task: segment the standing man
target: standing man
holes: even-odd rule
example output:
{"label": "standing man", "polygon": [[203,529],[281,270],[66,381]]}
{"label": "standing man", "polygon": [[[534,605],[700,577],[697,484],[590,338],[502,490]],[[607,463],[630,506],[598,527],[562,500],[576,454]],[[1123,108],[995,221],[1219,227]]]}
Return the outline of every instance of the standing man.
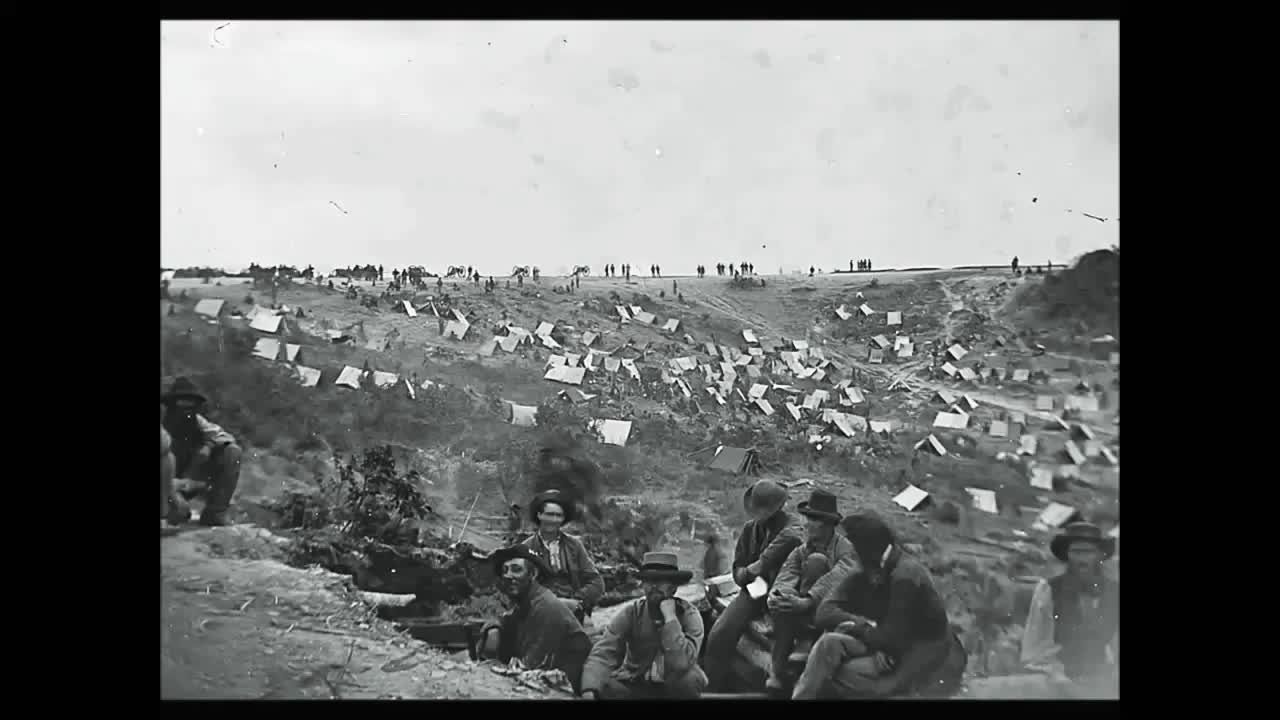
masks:
{"label": "standing man", "polygon": [[1085,521],[1068,524],[1050,543],[1051,553],[1067,566],[1065,572],[1048,580],[1041,580],[1034,591],[1022,644],[1022,662],[1028,669],[1044,673],[1059,683],[1070,682],[1086,694],[1113,696],[1117,691],[1119,656],[1119,582],[1104,574],[1103,563],[1115,553],[1115,538],[1104,537],[1097,525]]}
{"label": "standing man", "polygon": [[522,508],[518,503],[511,503],[508,514],[507,531],[509,544],[518,542],[523,525]]}
{"label": "standing man", "polygon": [[1014,255],[1011,265],[1012,272],[1016,274],[1018,269],[1019,261],[1018,257]]}
{"label": "standing man", "polygon": [[759,480],[744,493],[744,505],[751,518],[743,527],[735,549],[732,567],[735,582],[742,589],[715,622],[708,636],[704,664],[712,691],[723,691],[727,683],[731,658],[742,635],[750,621],[763,615],[766,610],[766,598],[752,599],[746,588],[758,577],[771,584],[787,556],[803,542],[803,530],[795,517],[783,509],[787,499],[786,490],[772,480]]}
{"label": "standing man", "polygon": [[725,559],[720,547],[718,534],[712,530],[705,536],[704,541],[706,548],[703,558],[703,580],[707,581],[722,574],[725,570]]}
{"label": "standing man", "polygon": [[[178,377],[161,397],[162,411],[162,427],[171,439],[170,449],[174,459],[174,478],[184,478],[201,486],[182,490],[188,498],[202,493],[207,499],[200,518],[201,524],[208,526],[230,525],[227,514],[239,480],[242,452],[234,437],[202,415],[207,399],[188,378]],[[173,524],[190,520],[191,511],[172,494],[168,518]]]}
{"label": "standing man", "polygon": [[[805,542],[790,553],[780,569],[766,604],[773,622],[773,645],[771,659],[771,670],[765,688],[772,691],[783,690],[788,684],[786,669],[791,662],[790,657],[797,640],[803,635],[810,640],[816,610],[838,583],[857,567],[853,547],[847,539],[836,533],[836,526],[841,520],[836,495],[817,488],[811,494],[809,500],[798,505],[796,511],[805,518]],[[802,662],[803,655],[795,661]]]}
{"label": "standing man", "polygon": [[525,545],[514,545],[494,551],[491,560],[499,579],[499,588],[515,606],[497,622],[488,624],[481,632],[481,644],[485,656],[495,656],[504,664],[518,658],[527,669],[559,669],[566,674],[575,692],[580,691],[583,665],[590,650],[590,643],[580,623],[563,603],[540,583],[549,569]]}
{"label": "standing man", "polygon": [[637,576],[643,586],[644,596],[632,601],[617,614],[591,650],[583,671],[581,693],[584,698],[620,699],[645,698],[697,699],[707,686],[707,677],[697,662],[703,635],[703,622],[700,614],[689,602],[675,596],[676,590],[691,579],[692,572],[679,569],[676,553],[650,552],[645,554]]}
{"label": "standing man", "polygon": [[826,632],[813,647],[792,696],[794,700],[834,696],[842,699],[877,698],[915,694],[949,694],[959,686],[967,661],[966,653],[949,627],[945,604],[925,568],[900,550],[890,529],[877,515],[867,513],[846,517],[841,524],[853,547],[862,571],[847,575],[817,610],[816,625]]}
{"label": "standing man", "polygon": [[535,496],[530,506],[530,516],[538,530],[523,542],[547,567],[548,571],[542,583],[566,604],[582,623],[605,591],[603,579],[580,539],[563,531],[563,525],[577,519],[576,506],[556,490],[549,490]]}

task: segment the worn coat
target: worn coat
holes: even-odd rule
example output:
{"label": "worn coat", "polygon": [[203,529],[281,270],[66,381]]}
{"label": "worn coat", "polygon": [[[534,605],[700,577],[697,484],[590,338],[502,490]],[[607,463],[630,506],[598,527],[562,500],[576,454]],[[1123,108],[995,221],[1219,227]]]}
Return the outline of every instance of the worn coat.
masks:
{"label": "worn coat", "polygon": [[[545,580],[545,585],[558,596],[580,600],[586,609],[593,608],[605,591],[603,579],[582,542],[578,537],[559,530],[560,564],[562,570]],[[550,551],[537,532],[522,541],[550,568],[555,567],[550,558]]]}
{"label": "worn coat", "polygon": [[895,670],[884,678],[879,693],[887,695],[905,692],[936,692],[957,686],[965,667],[965,653],[951,629],[947,618],[945,602],[934,586],[927,569],[895,547],[884,562],[885,580],[873,584],[866,573],[858,572],[845,577],[819,607],[816,614],[815,625],[822,630],[833,630],[844,621],[873,620],[877,625],[864,631],[859,637],[870,651],[886,654]]}
{"label": "worn coat", "polygon": [[803,526],[795,515],[784,510],[780,510],[763,522],[752,520],[745,523],[736,545],[731,569],[736,576],[738,570],[758,561],[761,569],[758,575],[772,585],[782,565],[792,551],[803,543],[805,535]]}
{"label": "worn coat", "polygon": [[698,659],[704,631],[701,615],[691,604],[676,597],[678,622],[664,623],[659,627],[652,614],[647,598],[640,598],[631,602],[616,615],[592,649],[583,670],[582,690],[598,690],[611,678],[625,683],[644,676],[661,652],[665,677],[677,678],[698,667]]}
{"label": "worn coat", "polygon": [[851,542],[845,537],[836,532],[828,542],[819,547],[807,541],[794,549],[787,557],[780,569],[773,584],[773,589],[785,589],[792,593],[797,593],[802,575],[804,563],[811,554],[820,553],[826,556],[831,563],[831,569],[810,588],[808,596],[813,599],[815,610],[841,580],[859,567]]}
{"label": "worn coat", "polygon": [[1058,670],[1073,678],[1083,677],[1119,664],[1119,582],[1107,577],[1101,579],[1099,591],[1094,596],[1083,592],[1065,573],[1050,580],[1041,580],[1033,594],[1022,645],[1022,663],[1031,670]]}
{"label": "worn coat", "polygon": [[571,611],[548,589],[534,583],[527,597],[522,600],[513,611],[504,617],[501,624],[499,659],[504,663],[518,657],[528,669],[559,669],[565,672],[576,691],[580,686],[582,668],[589,650],[589,641],[581,625]]}
{"label": "worn coat", "polygon": [[193,464],[202,450],[212,450],[215,446],[236,444],[235,437],[218,425],[208,420],[200,414],[195,414],[195,427],[183,427],[175,420],[162,422],[162,428],[166,430],[171,439],[170,449],[173,454],[176,465],[175,469],[177,477],[186,477],[194,469]]}

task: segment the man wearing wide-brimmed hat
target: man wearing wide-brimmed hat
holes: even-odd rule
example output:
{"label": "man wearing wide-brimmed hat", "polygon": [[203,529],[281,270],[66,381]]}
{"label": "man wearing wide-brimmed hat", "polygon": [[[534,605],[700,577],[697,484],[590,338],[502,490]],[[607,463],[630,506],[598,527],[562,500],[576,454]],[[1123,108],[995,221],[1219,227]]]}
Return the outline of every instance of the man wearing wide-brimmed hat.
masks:
{"label": "man wearing wide-brimmed hat", "polygon": [[817,609],[815,624],[825,632],[813,646],[793,693],[793,699],[812,699],[826,696],[850,699],[918,695],[946,695],[958,689],[968,657],[949,625],[945,603],[925,568],[898,548],[892,529],[874,513],[862,513],[844,518],[841,525],[856,554],[860,570],[847,575]]}
{"label": "man wearing wide-brimmed hat", "polygon": [[[180,493],[189,497],[205,494],[206,503],[200,518],[201,524],[212,526],[229,524],[227,514],[239,480],[242,452],[234,437],[219,426],[207,420],[202,413],[208,400],[189,379],[180,376],[161,395],[162,419],[162,451],[166,432],[170,440],[169,448],[174,460],[174,477],[186,479],[189,483]],[[164,519],[173,524],[184,522],[190,518],[190,510],[179,494],[164,486],[165,465],[162,460],[162,489],[167,495]]]}
{"label": "man wearing wide-brimmed hat", "polygon": [[709,678],[709,688],[714,692],[725,691],[731,671],[730,662],[739,641],[748,624],[766,612],[766,597],[752,599],[746,587],[759,577],[767,584],[772,583],[787,556],[803,542],[804,532],[798,518],[784,509],[787,498],[787,491],[775,482],[762,478],[744,492],[744,507],[752,519],[744,524],[736,545],[732,565],[733,579],[742,588],[716,620],[708,634],[703,666]]}
{"label": "man wearing wide-brimmed hat", "polygon": [[[841,518],[836,495],[821,489],[811,491],[809,500],[799,503],[796,511],[805,518],[805,542],[790,553],[778,573],[767,601],[773,628],[771,662],[771,671],[765,687],[771,691],[783,690],[789,683],[790,656],[798,640],[811,640],[813,619],[817,608],[835,586],[857,566],[853,548],[848,539],[838,534],[835,529]],[[803,654],[797,660],[803,665]]]}
{"label": "man wearing wide-brimmed hat", "polygon": [[543,584],[562,600],[582,622],[604,593],[604,582],[591,557],[580,539],[563,531],[563,525],[577,519],[577,505],[559,490],[549,490],[535,495],[529,506],[530,516],[537,528],[536,532],[523,542],[549,568]]}
{"label": "man wearing wide-brimmed hat", "polygon": [[580,689],[583,664],[590,649],[590,643],[581,624],[569,609],[541,581],[550,572],[542,560],[525,545],[520,544],[496,550],[490,557],[500,589],[514,607],[496,623],[491,623],[481,630],[483,652],[506,664],[518,657],[527,669],[558,669],[564,671],[576,693]]}
{"label": "man wearing wide-brimmed hat", "polygon": [[1072,522],[1050,541],[1052,555],[1067,565],[1066,572],[1047,580],[1041,580],[1034,591],[1021,649],[1023,664],[1029,669],[1045,673],[1058,680],[1067,680],[1104,692],[1116,676],[1119,662],[1119,582],[1105,575],[1103,563],[1115,553],[1115,538],[1105,537],[1097,525],[1086,522]]}
{"label": "man wearing wide-brimmed hat", "polygon": [[692,578],[692,572],[678,568],[677,554],[669,552],[650,552],[645,554],[637,576],[643,584],[644,596],[630,602],[615,616],[591,650],[583,672],[582,695],[588,698],[615,699],[642,698],[698,698],[706,687],[707,678],[697,661],[703,636],[703,623],[700,613],[691,604],[675,595],[677,589]]}

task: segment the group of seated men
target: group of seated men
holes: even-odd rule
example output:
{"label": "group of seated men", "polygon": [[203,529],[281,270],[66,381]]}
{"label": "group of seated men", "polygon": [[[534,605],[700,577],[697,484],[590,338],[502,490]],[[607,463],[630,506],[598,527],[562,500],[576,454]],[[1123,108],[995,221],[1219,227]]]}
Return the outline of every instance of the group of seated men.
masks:
{"label": "group of seated men", "polygon": [[[529,508],[539,531],[523,542],[494,552],[492,558],[499,583],[514,609],[484,630],[486,654],[505,662],[518,658],[528,668],[563,670],[577,695],[585,699],[688,698],[732,689],[732,659],[741,636],[752,621],[768,614],[773,630],[768,693],[794,699],[946,696],[958,691],[968,658],[948,619],[946,607],[926,568],[902,551],[886,522],[870,512],[841,516],[835,495],[817,489],[793,511],[786,509],[787,491],[771,480],[760,480],[745,491],[744,504],[751,517],[740,533],[732,563],[733,580],[741,589],[704,634],[703,613],[676,593],[694,574],[679,567],[675,552],[646,552],[638,570],[644,594],[624,605],[593,642],[582,625],[604,590],[603,581],[580,540],[561,529],[575,518],[575,506],[555,490],[538,495]],[[1067,683],[1114,672],[1118,662],[1118,583],[1103,576],[1100,564],[1114,553],[1114,542],[1089,523],[1073,523],[1050,544],[1053,554],[1069,566],[1066,572],[1036,588],[1022,654],[1027,667]]]}

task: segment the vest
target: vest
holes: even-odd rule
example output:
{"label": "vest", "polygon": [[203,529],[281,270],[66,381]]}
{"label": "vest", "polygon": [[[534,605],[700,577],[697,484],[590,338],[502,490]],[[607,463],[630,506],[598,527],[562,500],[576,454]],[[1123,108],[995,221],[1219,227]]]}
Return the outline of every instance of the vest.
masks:
{"label": "vest", "polygon": [[1086,610],[1081,604],[1079,591],[1074,589],[1065,574],[1049,580],[1055,617],[1054,640],[1060,647],[1059,657],[1069,678],[1076,678],[1088,675],[1093,670],[1106,662],[1106,647],[1118,629],[1119,619],[1118,583],[1104,576],[1101,580],[1101,595],[1097,610]]}

